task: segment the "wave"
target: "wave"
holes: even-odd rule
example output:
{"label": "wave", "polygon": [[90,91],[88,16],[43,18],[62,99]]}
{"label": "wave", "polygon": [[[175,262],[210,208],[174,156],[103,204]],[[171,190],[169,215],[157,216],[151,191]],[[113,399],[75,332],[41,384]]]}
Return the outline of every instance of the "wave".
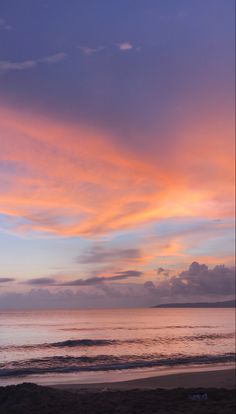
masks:
{"label": "wave", "polygon": [[11,350],[33,350],[49,348],[62,348],[71,347],[69,348],[78,347],[83,347],[102,346],[106,346],[115,344],[120,342],[120,341],[104,339],[70,339],[65,341],[50,343],[35,344],[29,345],[20,345],[16,346],[14,345],[4,346],[0,347],[0,351]]}
{"label": "wave", "polygon": [[114,345],[141,344],[150,346],[154,344],[164,344],[184,342],[206,341],[210,341],[226,339],[234,338],[234,333],[228,333],[222,334],[210,333],[208,334],[188,335],[175,337],[173,336],[160,336],[152,339],[148,338],[140,338],[123,340],[107,339],[70,339],[58,342],[38,344],[26,345],[14,345],[4,346],[0,347],[0,352],[8,350],[15,350],[19,351],[44,349],[57,348],[69,348],[92,347],[98,347]]}
{"label": "wave", "polygon": [[133,355],[117,356],[105,355],[76,357],[70,356],[57,356],[38,359],[32,359],[21,361],[12,361],[12,362],[0,365],[0,377],[24,376],[31,375],[53,373],[69,373],[87,371],[97,371],[120,370],[165,366],[191,365],[195,364],[199,365],[206,364],[231,362],[235,361],[235,353],[225,353],[227,354],[211,355],[195,355],[187,356],[180,354],[174,355],[171,357],[167,357],[161,354],[151,354],[138,356]]}
{"label": "wave", "polygon": [[68,328],[62,328],[59,330],[68,332],[81,331],[101,331],[109,329],[109,331],[123,330],[128,331],[137,331],[142,330],[140,331],[149,330],[156,330],[177,329],[197,329],[195,328],[202,329],[213,329],[217,327],[218,326],[208,325],[171,325],[169,326],[155,327],[149,326],[151,327],[144,326],[143,328],[142,326],[138,327],[129,327],[129,328],[125,326],[123,327],[106,327],[108,326],[101,328],[100,327],[94,328],[78,328],[74,327]]}
{"label": "wave", "polygon": [[227,339],[234,338],[234,333],[230,333],[220,334],[213,333],[211,334],[202,334],[194,335],[184,336],[177,338],[176,337],[176,341],[201,341],[208,340],[223,339]]}
{"label": "wave", "polygon": [[80,347],[87,346],[85,347],[98,346],[102,346],[111,345],[118,342],[119,341],[112,340],[98,339],[94,340],[90,339],[83,339],[75,340],[77,339],[73,340],[66,340],[61,342],[57,342],[49,344],[47,345],[50,347]]}

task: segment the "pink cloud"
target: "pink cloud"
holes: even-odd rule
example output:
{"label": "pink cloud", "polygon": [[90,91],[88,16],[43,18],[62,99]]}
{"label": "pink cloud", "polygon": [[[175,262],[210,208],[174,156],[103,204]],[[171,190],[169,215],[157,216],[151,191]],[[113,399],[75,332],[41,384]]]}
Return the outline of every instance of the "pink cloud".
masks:
{"label": "pink cloud", "polygon": [[[157,154],[155,159],[117,145],[113,136],[101,130],[47,119],[39,115],[32,115],[1,107],[0,136],[1,151],[0,161],[9,163],[16,168],[17,173],[13,174],[6,168],[1,171],[1,180],[4,185],[0,195],[1,213],[6,215],[15,227],[15,231],[22,233],[33,231],[63,236],[74,236],[81,235],[91,237],[95,235],[134,227],[163,218],[204,216],[211,218],[229,215],[232,207],[231,193],[233,186],[231,175],[232,155],[218,146],[215,138],[215,153],[212,155],[212,141],[210,137],[205,147],[208,167],[216,173],[203,175],[201,170],[192,172],[191,166],[200,150],[199,144],[182,141],[173,161],[171,156],[164,166],[161,154]],[[187,153],[182,150],[189,147]]]}

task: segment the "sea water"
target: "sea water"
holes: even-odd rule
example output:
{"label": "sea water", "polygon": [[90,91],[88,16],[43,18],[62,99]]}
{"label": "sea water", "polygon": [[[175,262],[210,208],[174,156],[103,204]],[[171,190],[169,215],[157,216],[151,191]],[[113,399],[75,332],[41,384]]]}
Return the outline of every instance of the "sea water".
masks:
{"label": "sea water", "polygon": [[103,382],[107,379],[113,381],[119,379],[119,373],[126,373],[133,378],[140,376],[142,372],[155,369],[155,373],[162,372],[167,369],[175,370],[182,368],[205,367],[211,365],[226,365],[233,362],[235,354],[234,317],[234,309],[182,309],[140,308],[134,309],[51,310],[25,311],[1,311],[0,316],[0,385],[32,381],[40,383],[51,382],[66,382],[72,378],[74,382]]}

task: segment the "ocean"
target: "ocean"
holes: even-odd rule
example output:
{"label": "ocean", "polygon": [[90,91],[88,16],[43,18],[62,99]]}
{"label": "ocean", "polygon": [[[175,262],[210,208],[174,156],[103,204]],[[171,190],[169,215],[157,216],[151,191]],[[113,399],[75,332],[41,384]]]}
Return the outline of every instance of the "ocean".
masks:
{"label": "ocean", "polygon": [[133,378],[149,375],[151,371],[158,373],[183,369],[191,369],[210,365],[219,366],[230,364],[234,361],[235,353],[235,314],[234,309],[157,309],[140,308],[136,309],[53,310],[23,311],[0,311],[0,385],[14,384],[24,382],[48,383],[52,382],[102,382]]}

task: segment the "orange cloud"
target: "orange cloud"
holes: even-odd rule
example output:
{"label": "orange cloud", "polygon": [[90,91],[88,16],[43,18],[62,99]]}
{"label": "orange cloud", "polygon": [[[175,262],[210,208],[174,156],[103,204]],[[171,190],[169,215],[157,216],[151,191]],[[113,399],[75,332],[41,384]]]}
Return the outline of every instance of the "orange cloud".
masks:
{"label": "orange cloud", "polygon": [[[195,146],[194,141],[184,142],[175,155],[175,162],[171,156],[169,161],[164,165],[161,154],[157,154],[156,158],[145,156],[137,151],[133,153],[126,148],[118,146],[116,138],[102,131],[79,125],[67,124],[57,120],[50,120],[43,117],[13,110],[2,106],[0,110],[0,143],[1,147],[0,162],[4,167],[0,171],[1,186],[0,201],[0,213],[5,215],[17,233],[26,233],[30,231],[44,232],[62,236],[91,236],[133,227],[162,218],[199,215],[213,217],[230,214],[232,201],[230,195],[232,191],[231,166],[232,155],[218,144],[213,154],[213,139],[209,138],[208,143],[205,147],[205,156],[208,160],[209,174],[203,177],[203,173],[195,168],[191,171],[191,163],[200,156],[199,145]],[[218,178],[219,187],[214,187]]]}

